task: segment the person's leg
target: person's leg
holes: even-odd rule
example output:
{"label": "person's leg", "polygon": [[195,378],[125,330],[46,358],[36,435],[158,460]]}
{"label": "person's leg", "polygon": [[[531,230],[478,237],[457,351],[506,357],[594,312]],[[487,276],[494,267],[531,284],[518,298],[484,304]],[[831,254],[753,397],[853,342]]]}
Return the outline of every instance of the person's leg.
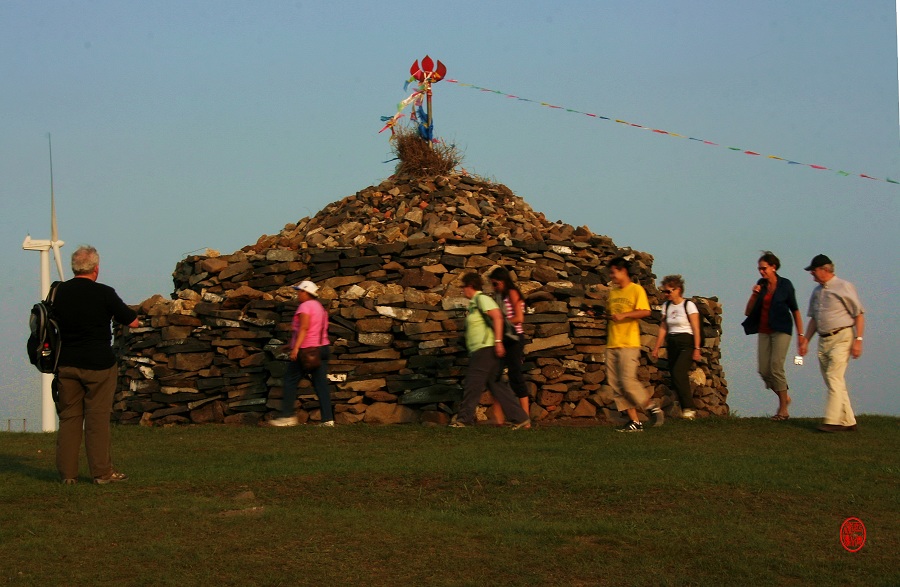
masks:
{"label": "person's leg", "polygon": [[469,356],[469,364],[466,370],[464,381],[463,397],[460,403],[456,421],[467,425],[475,424],[474,416],[481,394],[487,387],[489,377],[496,374],[494,370],[497,361],[493,348],[484,348],[476,351]]}
{"label": "person's leg", "polygon": [[789,413],[789,405],[791,401],[788,392],[788,386],[785,373],[785,362],[791,339],[791,335],[780,332],[769,334],[771,342],[770,345],[770,353],[769,364],[771,388],[779,399],[779,406],[777,415],[782,418],[788,417]]}
{"label": "person's leg", "polygon": [[639,422],[637,408],[649,407],[650,395],[637,379],[637,370],[639,362],[640,348],[616,348],[607,350],[607,377],[613,390],[617,410],[626,412],[632,422]]}
{"label": "person's leg", "polygon": [[770,334],[760,333],[757,336],[757,346],[758,372],[767,389],[772,389],[770,377],[771,373],[771,346],[772,340]]}
{"label": "person's leg", "polygon": [[682,410],[695,410],[695,405],[688,375],[692,363],[693,345],[693,334],[684,333],[667,336],[667,353],[673,384],[676,390]]}
{"label": "person's leg", "polygon": [[294,416],[295,412],[295,404],[297,397],[297,388],[300,380],[303,376],[304,372],[299,360],[293,361],[289,361],[283,379],[283,393],[280,418],[290,418]]}
{"label": "person's leg", "polygon": [[334,421],[332,406],[330,396],[330,390],[327,377],[328,363],[330,356],[330,351],[329,347],[320,347],[321,364],[310,373],[313,386],[319,400],[321,415],[321,419],[323,423]]}
{"label": "person's leg", "polygon": [[850,351],[853,339],[853,329],[846,329],[837,334],[824,339],[820,339],[818,353],[821,371],[828,390],[824,419],[824,424],[836,424],[846,426],[851,426],[857,423],[850,403],[849,394],[845,380],[845,373],[850,357]]}
{"label": "person's leg", "polygon": [[[504,341],[506,354],[502,360],[502,365],[497,377],[501,379],[504,366],[508,374],[509,386],[517,398],[522,408],[528,415],[530,411],[528,389],[523,375],[524,347],[521,341]],[[495,420],[502,425],[505,421],[505,415],[500,403],[496,399],[492,407]]]}
{"label": "person's leg", "polygon": [[637,373],[640,362],[640,348],[625,348],[620,350],[620,361],[619,374],[622,391],[628,402],[632,404],[635,408],[642,408],[650,405],[651,395],[647,389],[641,384],[638,378]]}
{"label": "person's leg", "polygon": [[622,392],[620,374],[620,349],[616,348],[608,349],[607,348],[606,352],[607,381],[611,388],[613,393],[613,399],[617,410],[625,413],[628,409],[634,407],[629,405]]}
{"label": "person's leg", "polygon": [[57,469],[62,479],[77,479],[79,468],[79,456],[82,438],[82,432],[84,425],[84,401],[85,389],[82,385],[78,375],[79,370],[73,367],[60,367],[58,387],[59,393],[59,400],[56,404],[56,408],[59,419],[56,448],[56,463]]}
{"label": "person's leg", "polygon": [[501,371],[501,362],[495,359],[493,368],[498,372],[490,375],[487,380],[488,388],[492,394],[496,402],[500,404],[502,411],[509,416],[509,418],[513,423],[517,424],[525,422],[529,419],[528,415],[522,408],[511,388],[502,378],[497,376]]}
{"label": "person's leg", "polygon": [[505,415],[501,406],[500,402],[495,399],[492,405],[492,411],[495,421],[497,425],[501,425],[505,424]]}
{"label": "person's leg", "polygon": [[118,367],[114,366],[106,370],[80,370],[82,377],[82,382],[86,390],[84,401],[84,422],[85,448],[91,476],[95,478],[106,477],[113,472],[113,465],[111,455],[111,442],[110,419],[115,392],[117,385]]}

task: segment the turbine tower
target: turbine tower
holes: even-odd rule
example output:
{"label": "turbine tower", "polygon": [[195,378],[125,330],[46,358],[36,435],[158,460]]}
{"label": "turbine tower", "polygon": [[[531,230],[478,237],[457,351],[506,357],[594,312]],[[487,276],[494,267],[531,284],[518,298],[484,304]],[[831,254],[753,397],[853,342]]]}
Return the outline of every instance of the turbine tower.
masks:
{"label": "turbine tower", "polygon": [[[60,280],[65,280],[60,253],[60,247],[64,246],[64,241],[59,240],[55,208],[55,199],[53,185],[52,156],[52,144],[48,133],[48,143],[50,150],[50,180],[51,202],[51,235],[49,240],[32,240],[29,233],[25,238],[22,245],[24,250],[40,251],[41,291],[40,295],[43,300],[47,295],[51,286],[49,251],[53,250],[56,265]],[[41,377],[42,419],[42,432],[54,432],[57,428],[57,421],[55,407],[52,397],[52,382],[55,375],[42,373]]]}

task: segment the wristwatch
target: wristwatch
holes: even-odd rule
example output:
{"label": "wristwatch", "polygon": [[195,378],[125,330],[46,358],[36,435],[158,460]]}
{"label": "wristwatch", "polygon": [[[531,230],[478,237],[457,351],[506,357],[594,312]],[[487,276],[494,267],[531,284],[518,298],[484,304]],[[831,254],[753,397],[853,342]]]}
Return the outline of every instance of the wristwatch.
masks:
{"label": "wristwatch", "polygon": [[862,336],[858,336],[854,339],[857,341],[863,341],[863,337]]}

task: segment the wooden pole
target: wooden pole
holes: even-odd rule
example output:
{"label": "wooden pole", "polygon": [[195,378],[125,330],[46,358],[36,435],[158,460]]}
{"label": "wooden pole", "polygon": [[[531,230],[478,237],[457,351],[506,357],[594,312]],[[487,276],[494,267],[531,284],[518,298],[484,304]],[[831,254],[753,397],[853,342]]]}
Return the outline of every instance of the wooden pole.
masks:
{"label": "wooden pole", "polygon": [[427,124],[430,138],[433,138],[433,131],[432,100],[432,93],[429,85],[427,92],[427,114],[428,122]]}

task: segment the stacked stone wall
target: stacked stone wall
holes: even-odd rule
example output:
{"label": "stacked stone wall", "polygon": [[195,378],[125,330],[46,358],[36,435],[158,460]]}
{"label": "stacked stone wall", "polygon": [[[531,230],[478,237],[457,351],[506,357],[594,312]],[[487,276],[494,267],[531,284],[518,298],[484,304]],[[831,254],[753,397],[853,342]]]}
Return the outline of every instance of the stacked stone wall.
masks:
{"label": "stacked stone wall", "polygon": [[[485,275],[499,265],[512,271],[527,301],[525,375],[532,401],[531,417],[537,422],[619,422],[605,372],[607,261],[618,255],[632,256],[634,278],[646,288],[654,311],[641,325],[642,356],[639,376],[671,415],[677,415],[667,371],[648,359],[658,331],[660,300],[649,254],[616,247],[610,238],[564,224],[549,222],[504,186],[461,175],[427,179],[395,178],[329,205],[313,218],[305,218],[231,255],[208,254],[187,257],[175,267],[173,299],[155,295],[140,305],[141,326],[119,335],[121,375],[113,416],[120,422],[152,425],[213,422],[253,424],[272,417],[279,408],[292,318],[298,303],[291,285],[308,278],[320,286],[319,298],[330,314],[332,351],[329,368],[336,423],[448,422],[460,397],[467,360],[463,339],[465,300],[460,283],[461,274],[472,271]],[[727,385],[720,362],[721,307],[715,298],[695,297],[703,323],[703,359],[690,374],[700,415],[727,415]],[[297,408],[301,421],[319,420],[318,403],[308,381],[302,382]],[[485,421],[492,398],[485,392],[477,416]]]}

